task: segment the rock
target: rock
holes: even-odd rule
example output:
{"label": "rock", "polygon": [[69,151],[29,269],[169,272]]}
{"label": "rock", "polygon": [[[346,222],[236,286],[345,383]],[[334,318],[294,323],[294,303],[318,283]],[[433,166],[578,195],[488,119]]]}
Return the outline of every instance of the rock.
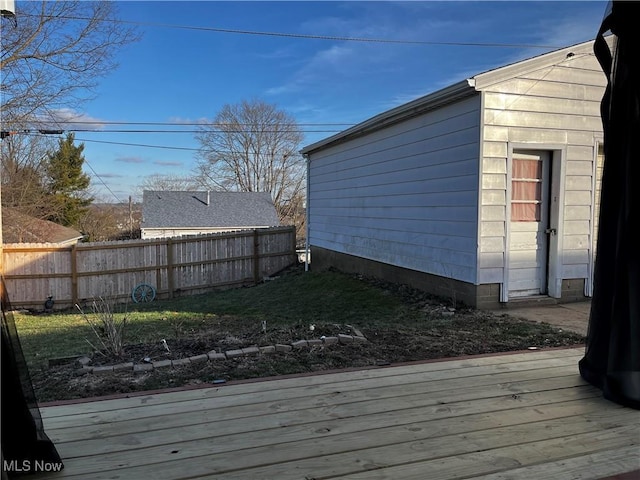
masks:
{"label": "rock", "polygon": [[165,368],[171,368],[172,366],[172,360],[168,359],[164,359],[166,360],[154,361],[152,364],[154,369]]}
{"label": "rock", "polygon": [[210,351],[207,355],[210,361],[215,361],[226,360],[227,356],[223,353],[219,353],[215,351]]}
{"label": "rock", "polygon": [[244,348],[241,349],[244,355],[253,355],[258,354],[260,353],[260,349],[258,347],[254,346],[250,347]]}
{"label": "rock", "polygon": [[84,366],[80,368],[76,370],[75,370],[74,374],[77,376],[80,376],[92,373],[93,369],[93,367]]}
{"label": "rock", "polygon": [[93,367],[93,369],[92,373],[96,375],[99,375],[111,373],[114,371],[113,366],[99,366],[97,367]]}
{"label": "rock", "polygon": [[229,350],[225,352],[227,358],[233,358],[245,355],[242,349],[237,349],[235,350]]}
{"label": "rock", "polygon": [[81,356],[76,359],[76,360],[82,367],[87,366],[92,363],[92,359],[86,356]]}
{"label": "rock", "polygon": [[133,362],[125,362],[127,363],[123,363],[117,364],[113,366],[113,370],[115,371],[132,370],[134,365]]}
{"label": "rock", "polygon": [[200,354],[202,355],[198,355],[190,357],[189,358],[190,362],[193,363],[202,363],[207,362],[209,358],[207,354]]}
{"label": "rock", "polygon": [[134,374],[138,374],[147,372],[153,370],[153,365],[149,363],[144,363],[146,364],[134,364],[133,369]]}
{"label": "rock", "polygon": [[185,366],[190,365],[191,362],[189,358],[182,358],[184,359],[180,359],[172,360],[172,365],[174,368],[177,367]]}
{"label": "rock", "polygon": [[351,329],[354,337],[364,337],[363,333],[359,330],[355,328],[352,327]]}
{"label": "rock", "polygon": [[300,349],[308,347],[308,343],[307,340],[299,340],[291,343],[291,346],[296,349]]}

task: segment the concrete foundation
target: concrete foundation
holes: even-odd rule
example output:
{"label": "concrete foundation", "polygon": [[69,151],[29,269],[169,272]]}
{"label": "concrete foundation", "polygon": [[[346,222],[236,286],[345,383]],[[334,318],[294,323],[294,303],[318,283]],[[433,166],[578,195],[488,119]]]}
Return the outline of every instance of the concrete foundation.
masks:
{"label": "concrete foundation", "polygon": [[[440,276],[387,264],[318,247],[312,247],[313,261],[310,265],[312,270],[320,271],[332,268],[348,273],[358,274],[374,277],[386,281],[408,285],[439,297],[446,303],[452,306],[464,305],[478,309],[491,310],[498,309],[505,306],[500,300],[500,284],[488,284],[476,285]],[[553,303],[562,303],[584,301],[584,280],[579,278],[574,280],[562,280],[562,299],[552,299],[544,296]],[[519,300],[519,307],[525,306],[523,302]]]}

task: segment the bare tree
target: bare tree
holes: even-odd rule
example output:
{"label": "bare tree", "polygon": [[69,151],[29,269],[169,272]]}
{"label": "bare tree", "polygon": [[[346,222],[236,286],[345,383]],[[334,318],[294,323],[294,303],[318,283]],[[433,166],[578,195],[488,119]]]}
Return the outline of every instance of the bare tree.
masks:
{"label": "bare tree", "polygon": [[94,203],[89,208],[87,214],[80,219],[78,226],[80,230],[85,236],[86,241],[91,242],[121,240],[140,238],[140,229],[139,229],[141,217],[140,205],[136,204],[111,204],[107,203],[99,204]]}
{"label": "bare tree", "polygon": [[2,196],[2,207],[12,207],[24,214],[40,219],[45,219],[56,212],[54,203],[50,201],[50,197],[47,184],[48,153],[55,148],[55,139],[48,137],[34,137],[26,135],[13,135],[4,139],[0,145],[1,168],[0,173]]}
{"label": "bare tree", "polygon": [[99,79],[115,67],[114,57],[119,48],[137,39],[135,31],[130,27],[117,23],[116,3],[108,1],[25,1],[17,2],[16,20],[0,18],[0,118],[2,125],[1,171],[2,206],[13,206],[22,213],[39,218],[45,218],[58,213],[46,192],[46,155],[51,149],[48,138],[38,135],[9,135],[9,132],[28,130],[30,134],[35,131],[64,130],[55,122],[55,109],[75,107],[90,97],[91,91]]}
{"label": "bare tree", "polygon": [[1,102],[3,130],[31,128],[34,122],[50,116],[52,110],[65,107],[73,107],[86,98],[99,79],[115,67],[114,56],[119,48],[137,39],[135,32],[131,27],[117,23],[116,2],[104,1],[25,1],[17,3],[16,14],[17,24],[4,18],[1,22],[0,43],[1,47],[0,66],[2,73]]}
{"label": "bare tree", "polygon": [[144,190],[159,191],[183,191],[196,190],[202,186],[194,176],[183,176],[172,174],[154,174],[145,177],[138,187],[140,198]]}
{"label": "bare tree", "polygon": [[304,185],[304,162],[298,151],[304,138],[295,119],[274,105],[258,100],[252,100],[233,105],[225,105],[212,122],[202,126],[201,131],[196,137],[200,144],[198,167],[198,176],[202,186],[215,190],[254,192],[270,192],[282,223],[289,223],[298,208]]}

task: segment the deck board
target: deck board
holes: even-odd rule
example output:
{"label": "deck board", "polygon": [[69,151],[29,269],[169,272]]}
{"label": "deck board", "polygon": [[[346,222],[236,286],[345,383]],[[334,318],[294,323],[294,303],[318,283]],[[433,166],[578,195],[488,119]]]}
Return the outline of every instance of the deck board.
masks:
{"label": "deck board", "polygon": [[640,412],[603,400],[600,391],[585,383],[578,375],[577,364],[584,349],[563,349],[461,359],[246,383],[41,408],[47,434],[53,439],[65,463],[65,471],[37,478],[66,479],[254,479],[357,478],[376,479],[435,478],[449,479],[478,477],[487,480],[514,478],[567,478],[600,478],[640,468]]}

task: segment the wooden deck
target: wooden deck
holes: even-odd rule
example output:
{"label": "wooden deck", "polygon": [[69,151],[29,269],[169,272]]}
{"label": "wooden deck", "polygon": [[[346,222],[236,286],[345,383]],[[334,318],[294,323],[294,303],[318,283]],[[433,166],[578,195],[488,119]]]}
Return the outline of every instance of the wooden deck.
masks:
{"label": "wooden deck", "polygon": [[41,408],[47,433],[55,442],[66,464],[64,472],[36,478],[145,480],[150,479],[390,479],[573,479],[602,478],[640,469],[640,412],[603,400],[600,391],[586,384],[578,375],[577,364],[584,349],[564,349],[462,359],[256,382]]}

